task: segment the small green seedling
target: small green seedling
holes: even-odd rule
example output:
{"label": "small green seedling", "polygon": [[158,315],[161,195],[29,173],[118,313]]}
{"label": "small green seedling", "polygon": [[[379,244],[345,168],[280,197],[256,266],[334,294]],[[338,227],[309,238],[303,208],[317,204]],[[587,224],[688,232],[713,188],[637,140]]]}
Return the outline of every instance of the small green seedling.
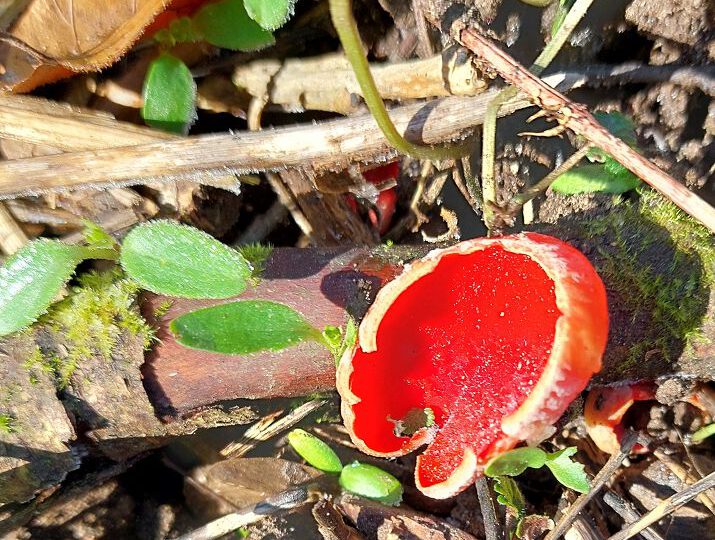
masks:
{"label": "small green seedling", "polygon": [[549,468],[556,479],[563,485],[580,493],[587,493],[590,488],[588,479],[581,464],[570,459],[577,449],[573,446],[553,453],[548,453],[538,448],[524,447],[509,451],[491,460],[484,469],[485,475],[494,478],[494,490],[498,494],[497,501],[506,507],[507,511],[514,519],[516,523],[514,533],[517,538],[526,538],[528,530],[543,531],[553,526],[553,522],[547,516],[535,515],[527,515],[525,500],[516,482],[511,477],[521,475],[528,467],[537,469],[545,466]]}
{"label": "small green seedling", "polygon": [[183,61],[168,53],[164,52],[150,64],[143,84],[143,105],[141,109],[141,116],[149,126],[169,132],[180,134],[186,134],[190,125],[196,117],[196,108],[195,104],[197,88],[189,69]]}
{"label": "small green seedling", "polygon": [[576,447],[569,447],[553,453],[548,453],[538,448],[525,447],[512,450],[494,458],[486,465],[485,474],[490,477],[511,476],[517,476],[522,473],[528,468],[540,468],[545,465],[549,468],[556,479],[563,485],[580,493],[587,493],[590,488],[589,483],[582,464],[570,459],[577,451]]}
{"label": "small green seedling", "polygon": [[[569,195],[583,193],[603,192],[616,194],[625,193],[638,187],[641,183],[640,179],[617,161],[600,149],[594,148],[587,153],[587,158],[592,162],[574,167],[558,177],[551,186],[552,190],[558,193]],[[636,139],[633,122],[623,114],[616,112],[603,113],[598,112],[593,115],[606,129],[632,147],[636,148]]]}
{"label": "small green seedling", "polygon": [[117,259],[118,253],[115,248],[103,245],[92,245],[95,232],[89,232],[87,245],[69,245],[56,240],[42,239],[30,242],[7,260],[0,270],[0,337],[22,329],[35,322],[58,296],[62,288],[72,276],[77,265],[85,259]]}
{"label": "small green seedling", "polygon": [[265,350],[277,351],[292,346],[301,342],[311,340],[323,343],[323,337],[320,331],[307,322],[299,313],[284,304],[262,300],[247,300],[222,304],[190,312],[175,319],[170,323],[170,328],[179,343],[190,348],[205,350],[227,354],[249,354]]}
{"label": "small green seedling", "polygon": [[185,135],[196,117],[196,87],[189,69],[184,62],[168,51],[177,44],[189,42],[205,42],[218,47],[238,51],[255,51],[272,45],[276,42],[271,31],[283,25],[292,13],[295,0],[224,0],[206,4],[191,17],[185,17],[172,21],[169,27],[161,30],[153,37],[160,47],[161,53],[149,66],[143,87],[143,106],[141,110],[142,117],[148,125],[166,131]]}
{"label": "small green seedling", "polygon": [[337,455],[325,442],[301,429],[295,429],[288,436],[288,442],[299,455],[310,465],[328,474],[339,474],[339,484],[345,490],[365,498],[375,500],[384,504],[398,506],[402,499],[403,489],[399,481],[393,476],[380,468],[355,461],[343,467]]}
{"label": "small green seedling", "polygon": [[[158,220],[138,225],[126,237],[121,247],[109,235],[94,224],[88,224],[86,233],[87,245],[70,245],[54,240],[41,239],[31,242],[0,268],[0,336],[18,331],[35,322],[58,296],[80,262],[88,258],[118,259],[127,277],[143,289],[168,296],[195,299],[223,299],[238,296],[250,285],[255,285],[260,277],[260,271],[271,249],[263,246],[248,246],[239,251],[223,244],[202,231],[168,220]],[[259,299],[233,301],[183,314],[169,324],[178,342],[186,347],[226,354],[249,354],[266,350],[275,351],[309,340],[322,344],[338,358],[355,341],[356,327],[351,320],[344,331],[331,325],[322,331],[314,327],[299,313],[285,304]],[[249,262],[242,252],[247,254],[253,263]]]}

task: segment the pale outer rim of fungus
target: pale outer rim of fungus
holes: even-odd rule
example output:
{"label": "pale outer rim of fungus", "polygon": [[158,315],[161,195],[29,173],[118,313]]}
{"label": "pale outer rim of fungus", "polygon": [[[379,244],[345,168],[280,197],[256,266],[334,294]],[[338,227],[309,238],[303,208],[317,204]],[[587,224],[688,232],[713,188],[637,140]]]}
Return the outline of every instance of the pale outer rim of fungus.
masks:
{"label": "pale outer rim of fungus", "polygon": [[[501,452],[511,449],[520,441],[537,439],[543,434],[550,431],[562,413],[561,403],[570,402],[584,389],[591,375],[600,370],[605,341],[600,348],[592,344],[594,335],[578,323],[589,319],[588,313],[593,306],[583,295],[568,295],[567,283],[573,287],[599,276],[589,264],[568,264],[560,257],[575,252],[585,258],[578,250],[544,235],[529,233],[498,238],[481,238],[465,241],[447,248],[431,250],[425,257],[405,266],[402,273],[380,290],[359,327],[356,343],[345,351],[339,363],[336,375],[338,389],[341,396],[341,411],[344,422],[352,440],[359,449],[367,454],[382,457],[398,457],[411,452],[432,440],[436,432],[433,428],[421,428],[400,450],[385,453],[374,451],[355,435],[353,428],[355,417],[352,407],[362,400],[351,391],[350,382],[353,369],[351,360],[357,347],[361,345],[364,352],[373,352],[377,349],[376,336],[382,319],[396,298],[411,285],[434,270],[443,256],[453,254],[466,255],[498,245],[507,251],[525,255],[538,264],[553,282],[556,304],[562,315],[557,320],[552,350],[541,377],[527,398],[516,411],[502,419],[501,429],[504,435],[493,450]],[[463,460],[446,481],[430,486],[421,486],[417,473],[422,455],[417,456],[415,478],[418,489],[427,496],[438,499],[449,498],[474,482],[483,467],[471,449],[465,448]],[[589,361],[576,363],[561,360],[583,356]],[[586,276],[578,270],[587,270],[591,275]],[[579,368],[580,373],[574,373],[573,368]],[[562,385],[556,389],[555,384],[560,381]]]}

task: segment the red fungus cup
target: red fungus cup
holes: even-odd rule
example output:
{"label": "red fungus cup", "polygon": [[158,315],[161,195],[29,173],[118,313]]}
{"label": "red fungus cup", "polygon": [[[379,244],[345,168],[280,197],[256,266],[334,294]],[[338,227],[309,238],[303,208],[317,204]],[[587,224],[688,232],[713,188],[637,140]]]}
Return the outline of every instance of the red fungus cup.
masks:
{"label": "red fungus cup", "polygon": [[489,460],[522,441],[539,439],[553,431],[552,425],[600,368],[609,326],[605,289],[597,273],[582,253],[560,240],[540,234],[526,233],[498,238],[469,240],[446,249],[435,250],[409,266],[381,290],[359,327],[357,344],[342,357],[337,371],[337,387],[342,399],[342,416],[353,441],[364,453],[386,457],[402,456],[425,444],[427,448],[417,459],[416,486],[432,498],[450,498],[471,484]]}

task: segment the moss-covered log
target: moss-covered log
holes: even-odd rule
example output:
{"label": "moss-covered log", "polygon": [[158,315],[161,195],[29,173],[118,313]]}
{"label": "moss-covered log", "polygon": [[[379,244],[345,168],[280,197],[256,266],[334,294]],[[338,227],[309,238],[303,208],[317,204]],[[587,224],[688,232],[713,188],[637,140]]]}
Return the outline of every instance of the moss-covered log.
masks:
{"label": "moss-covered log", "polygon": [[[144,321],[138,317],[129,284],[115,275],[85,278],[67,300],[59,303],[35,329],[0,344],[3,408],[0,412],[0,442],[5,451],[0,459],[0,502],[26,499],[42,487],[56,483],[79,463],[71,449],[77,437],[89,442],[89,450],[120,460],[165,443],[168,438],[203,427],[248,421],[252,416],[247,408],[227,409],[223,405],[232,400],[295,396],[334,388],[334,358],[325,348],[308,342],[283,351],[242,357],[211,354],[179,347],[166,328],[172,317],[210,302],[170,300],[148,294],[142,306],[147,320],[157,329],[145,362],[143,349],[149,337]],[[609,294],[611,330],[604,368],[594,382],[614,384],[628,380],[678,376],[708,380],[715,380],[715,293],[715,249],[712,236],[670,204],[646,191],[637,203],[621,203],[604,216],[540,227],[540,231],[565,239],[583,251],[601,273]],[[381,286],[398,272],[404,262],[423,254],[432,246],[335,249],[331,250],[275,249],[267,259],[261,283],[243,296],[273,299],[296,308],[318,327],[345,325],[348,313],[359,320]]]}

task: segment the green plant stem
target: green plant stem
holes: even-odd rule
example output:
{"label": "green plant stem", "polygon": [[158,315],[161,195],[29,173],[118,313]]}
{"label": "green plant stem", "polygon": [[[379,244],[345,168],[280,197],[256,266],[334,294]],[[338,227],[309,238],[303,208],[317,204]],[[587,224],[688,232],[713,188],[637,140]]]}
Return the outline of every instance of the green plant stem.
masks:
{"label": "green plant stem", "polygon": [[[494,173],[496,138],[496,127],[498,112],[503,104],[516,96],[519,91],[514,87],[507,87],[498,94],[489,104],[486,111],[483,124],[482,163],[482,190],[484,202],[483,209],[485,223],[490,230],[495,217],[496,199],[496,185]],[[576,0],[556,34],[542,51],[531,66],[529,71],[539,76],[555,57],[589,8],[594,0]]]}
{"label": "green plant stem", "polygon": [[400,152],[419,159],[438,160],[452,159],[468,154],[472,144],[464,144],[450,148],[422,146],[414,144],[406,140],[397,130],[390,117],[371,74],[357,26],[352,13],[352,0],[329,0],[329,5],[332,21],[342,45],[346,56],[353,70],[367,107],[390,144]]}

